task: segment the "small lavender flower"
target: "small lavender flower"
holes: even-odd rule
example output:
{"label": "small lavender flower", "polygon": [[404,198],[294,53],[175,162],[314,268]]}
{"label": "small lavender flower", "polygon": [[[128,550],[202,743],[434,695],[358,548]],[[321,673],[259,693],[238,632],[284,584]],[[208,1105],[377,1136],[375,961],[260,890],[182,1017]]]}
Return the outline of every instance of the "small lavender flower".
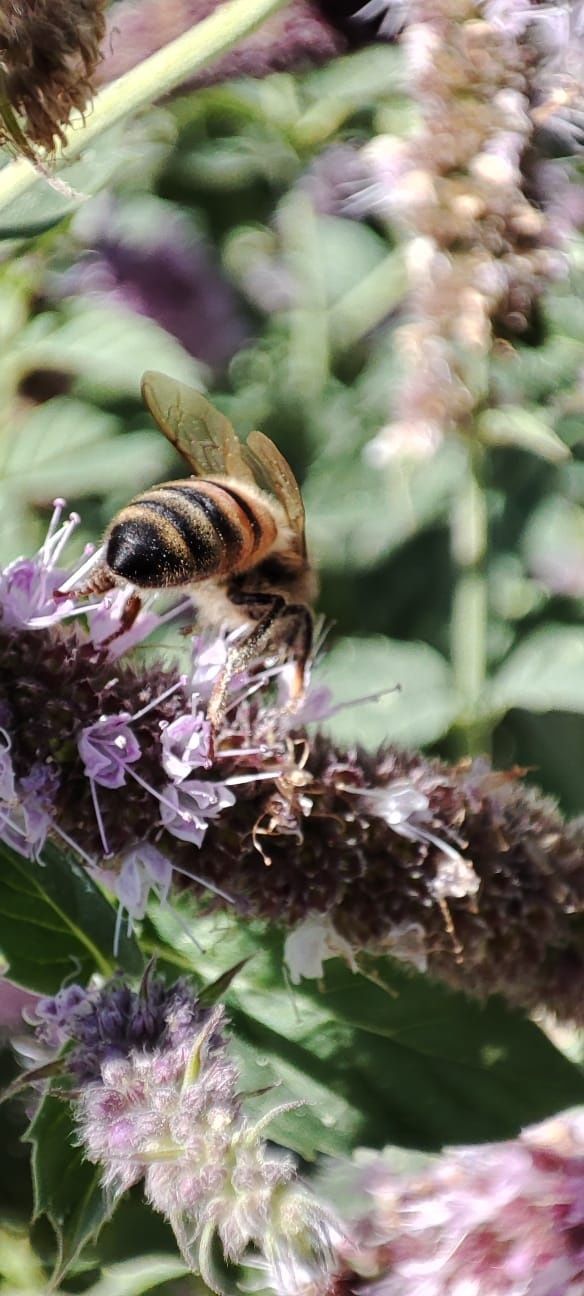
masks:
{"label": "small lavender flower", "polygon": [[[0,614],[3,626],[15,627],[28,625],[33,617],[51,617],[57,607],[56,592],[65,573],[56,565],[69,539],[79,522],[79,516],[73,513],[65,522],[61,521],[65,504],[64,500],[58,498],[54,503],[52,515],[44,543],[33,559],[20,558],[9,564],[0,574]],[[74,605],[74,600],[68,599],[59,603],[59,617],[63,617]]]}
{"label": "small lavender flower", "polygon": [[[5,740],[6,745],[0,745],[0,839],[26,858],[38,859],[52,825],[59,782],[59,775],[55,768],[48,764],[37,763],[32,766],[29,774],[19,780],[15,780],[10,751],[10,742]],[[1,740],[4,731],[0,731]]]}
{"label": "small lavender flower", "polygon": [[169,777],[179,782],[187,778],[194,768],[208,768],[212,763],[211,754],[211,724],[207,721],[203,711],[197,711],[192,715],[181,716],[162,729],[162,764]]}
{"label": "small lavender flower", "polygon": [[[390,1157],[373,1160],[361,1175],[361,1189],[366,1191],[371,1205],[359,1228],[361,1242],[348,1257],[357,1270],[353,1281],[369,1296],[495,1296],[576,1296],[584,1290],[584,1109],[577,1109],[525,1130],[518,1139],[504,1143],[452,1149],[429,1163],[426,1170],[406,1178],[392,1173]],[[354,1290],[348,1273],[345,1278],[347,1290]],[[368,1282],[356,1277],[367,1273]]]}
{"label": "small lavender flower", "polygon": [[[112,591],[108,597],[101,600],[97,606],[87,612],[91,641],[97,647],[104,645],[110,658],[117,658],[144,640],[169,617],[159,615],[145,607],[141,609],[130,630],[121,630],[125,610],[130,591],[126,588]],[[176,615],[176,609],[172,609],[172,615]]]}
{"label": "small lavender flower", "polygon": [[[337,709],[328,692],[310,687],[297,713],[290,710],[286,666],[258,661],[232,682],[226,716],[210,750],[205,705],[232,636],[193,641],[193,664],[188,674],[155,665],[137,670],[121,657],[112,667],[112,645],[95,644],[83,625],[61,629],[57,599],[43,628],[28,629],[0,620],[0,830],[16,849],[37,857],[46,831],[112,890],[133,918],[143,916],[150,891],[164,901],[172,874],[183,886],[206,887],[217,904],[227,901],[248,915],[281,924],[286,929],[288,958],[295,978],[317,974],[325,958],[339,953],[354,967],[360,951],[387,952],[478,996],[499,992],[528,1009],[547,1004],[562,1017],[582,1020],[584,957],[575,922],[584,909],[584,839],[581,823],[565,826],[552,805],[512,774],[495,774],[485,762],[454,767],[388,746],[371,755],[357,747],[343,750],[311,727]],[[44,778],[44,803],[37,801]]]}
{"label": "small lavender flower", "polygon": [[156,846],[148,842],[142,842],[118,857],[114,866],[104,867],[92,866],[89,871],[94,879],[106,887],[118,898],[120,905],[120,914],[124,909],[128,914],[131,921],[138,920],[144,917],[151,892],[155,894],[161,903],[166,902],[172,881],[172,862]]}
{"label": "small lavender flower", "polygon": [[273,1265],[320,1259],[322,1278],[326,1282],[328,1253],[332,1253],[333,1221],[299,1183],[291,1156],[266,1148],[262,1132],[282,1107],[252,1124],[247,1118],[239,1092],[239,1073],[227,1051],[224,1008],[202,1009],[183,981],[168,989],[160,978],[149,973],[138,993],[120,979],[94,991],[72,986],[36,1005],[37,1034],[42,1044],[68,1047],[64,1064],[77,1085],[73,1100],[80,1142],[88,1159],[99,1166],[103,1187],[115,1198],[142,1179],[149,1203],[169,1220],[187,1264],[199,1271],[212,1290],[219,1290],[211,1259],[211,1244],[217,1235],[227,1261],[239,1262],[252,1245]]}
{"label": "small lavender flower", "polygon": [[178,839],[201,846],[210,820],[220,814],[222,810],[235,804],[236,797],[225,784],[205,780],[183,780],[177,784],[168,784],[163,790],[161,798],[161,818],[168,832]]}
{"label": "small lavender flower", "polygon": [[126,781],[126,767],[139,759],[141,754],[139,745],[128,723],[130,716],[123,714],[110,716],[102,715],[97,722],[82,729],[78,742],[79,753],[82,759],[87,777],[102,786],[112,788],[122,787]]}

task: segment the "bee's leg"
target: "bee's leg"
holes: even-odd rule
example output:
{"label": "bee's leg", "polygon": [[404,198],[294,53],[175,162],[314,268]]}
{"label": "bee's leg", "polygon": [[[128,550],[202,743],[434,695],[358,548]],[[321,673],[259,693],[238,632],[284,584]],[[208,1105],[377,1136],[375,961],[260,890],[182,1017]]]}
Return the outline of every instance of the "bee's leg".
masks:
{"label": "bee's leg", "polygon": [[303,604],[286,604],[281,613],[278,639],[287,647],[294,669],[290,689],[290,702],[292,706],[303,696],[307,682],[307,668],[312,649],[314,629],[313,617],[309,607]]}
{"label": "bee's leg", "polygon": [[132,628],[143,606],[142,599],[138,594],[134,592],[128,598],[120,618],[119,628],[103,641],[107,646]]}
{"label": "bee's leg", "polygon": [[74,573],[68,578],[55,591],[56,597],[63,598],[73,596],[77,599],[106,593],[116,588],[116,582],[112,578],[112,574],[104,562],[95,563],[86,580],[80,580],[88,565],[96,558],[94,554],[82,568],[80,572]]}
{"label": "bee's leg", "polygon": [[[230,680],[267,646],[273,638],[274,623],[281,617],[287,606],[283,597],[263,592],[242,592],[236,591],[230,594],[231,601],[237,606],[250,609],[250,618],[258,622],[244,639],[229,649],[225,664],[213,687],[207,710],[207,715],[214,729],[217,729],[224,716],[226,699]],[[257,617],[253,617],[253,609],[266,609]]]}

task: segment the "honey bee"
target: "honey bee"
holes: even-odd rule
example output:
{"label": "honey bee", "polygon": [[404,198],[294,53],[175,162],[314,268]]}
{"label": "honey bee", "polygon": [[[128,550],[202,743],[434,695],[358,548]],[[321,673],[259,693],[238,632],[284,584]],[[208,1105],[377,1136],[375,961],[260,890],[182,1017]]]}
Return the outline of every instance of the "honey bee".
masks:
{"label": "honey bee", "polygon": [[105,532],[100,559],[76,595],[100,594],[128,582],[136,591],[127,602],[123,631],[133,623],[142,605],[139,591],[182,590],[194,595],[199,619],[203,624],[233,628],[251,623],[250,632],[229,648],[225,666],[214,686],[207,713],[215,728],[224,714],[230,678],[259,655],[274,652],[292,661],[291,699],[301,698],[313,635],[312,603],[318,586],[306,552],[304,509],[299,487],[290,467],[273,442],[257,430],[242,444],[229,421],[196,390],[156,372],[147,372],[142,379],[142,397],[156,424],[192,469],[193,477],[160,483],[133,498],[113,519]]}

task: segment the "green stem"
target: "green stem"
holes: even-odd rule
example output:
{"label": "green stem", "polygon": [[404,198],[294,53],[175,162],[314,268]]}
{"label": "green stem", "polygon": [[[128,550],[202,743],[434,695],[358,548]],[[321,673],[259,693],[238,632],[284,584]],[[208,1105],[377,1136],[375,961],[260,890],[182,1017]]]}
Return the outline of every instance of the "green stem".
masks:
{"label": "green stem", "polygon": [[451,624],[451,651],[454,679],[462,701],[462,710],[458,725],[465,753],[472,756],[487,752],[490,745],[490,728],[488,718],[483,712],[484,688],[487,676],[487,631],[488,609],[486,574],[485,569],[488,539],[487,510],[482,478],[484,450],[478,443],[470,442],[467,447],[466,470],[453,513],[451,533],[451,549],[456,572]]}
{"label": "green stem", "polygon": [[408,290],[407,270],[401,250],[392,250],[387,256],[362,278],[339,300],[329,310],[329,325],[334,345],[339,351],[347,350],[358,342],[400,304]]}
{"label": "green stem", "polygon": [[[70,162],[91,142],[103,132],[125,117],[161,98],[244,37],[282,6],[284,0],[231,0],[220,6],[207,18],[100,91],[85,119],[79,114],[75,114],[66,132],[66,143],[57,149],[56,160]],[[39,173],[30,162],[22,158],[5,166],[0,172],[0,210],[22,195],[39,180]]]}

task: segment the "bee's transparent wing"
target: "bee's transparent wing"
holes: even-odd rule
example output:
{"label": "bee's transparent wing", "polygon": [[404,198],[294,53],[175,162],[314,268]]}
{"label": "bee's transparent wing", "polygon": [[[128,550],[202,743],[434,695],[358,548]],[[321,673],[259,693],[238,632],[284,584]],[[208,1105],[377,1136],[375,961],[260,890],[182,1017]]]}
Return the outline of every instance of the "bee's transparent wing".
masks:
{"label": "bee's transparent wing", "polygon": [[162,432],[183,457],[197,476],[226,475],[249,482],[255,481],[255,475],[244,457],[243,448],[229,420],[211,405],[201,393],[185,384],[155,371],[147,371],[142,378],[142,394],[145,404]]}
{"label": "bee's transparent wing", "polygon": [[275,496],[284,508],[290,525],[298,540],[300,552],[306,554],[305,529],[305,511],[299,486],[289,465],[274,443],[260,431],[253,431],[249,436],[244,450],[254,474],[257,483]]}

